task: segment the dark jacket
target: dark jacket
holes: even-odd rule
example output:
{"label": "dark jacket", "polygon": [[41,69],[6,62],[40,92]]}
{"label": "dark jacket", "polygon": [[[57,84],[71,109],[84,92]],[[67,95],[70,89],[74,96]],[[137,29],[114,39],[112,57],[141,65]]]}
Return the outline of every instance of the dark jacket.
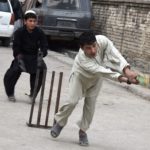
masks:
{"label": "dark jacket", "polygon": [[35,73],[37,68],[37,58],[39,50],[39,48],[42,53],[44,58],[47,54],[48,45],[47,40],[45,35],[41,29],[37,27],[30,33],[27,31],[26,26],[24,26],[20,28],[14,33],[13,50],[13,54],[16,60],[17,58],[18,60],[18,56],[22,56],[23,61],[24,61],[27,72],[31,73]]}

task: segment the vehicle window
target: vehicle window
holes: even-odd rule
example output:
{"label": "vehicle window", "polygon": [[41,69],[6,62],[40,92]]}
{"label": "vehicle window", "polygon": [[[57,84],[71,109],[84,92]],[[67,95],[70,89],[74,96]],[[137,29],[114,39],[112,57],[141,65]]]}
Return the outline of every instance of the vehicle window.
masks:
{"label": "vehicle window", "polygon": [[49,7],[55,9],[62,9],[67,10],[65,9],[72,10],[76,10],[80,8],[80,4],[79,0],[48,0],[47,5]]}
{"label": "vehicle window", "polygon": [[0,0],[0,11],[6,12],[10,12],[10,8],[8,2],[5,0]]}

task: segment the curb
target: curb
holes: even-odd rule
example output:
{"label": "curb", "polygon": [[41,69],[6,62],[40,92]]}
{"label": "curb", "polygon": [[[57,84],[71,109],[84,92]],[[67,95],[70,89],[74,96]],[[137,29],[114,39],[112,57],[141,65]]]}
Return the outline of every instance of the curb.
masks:
{"label": "curb", "polygon": [[69,55],[65,53],[66,54],[63,54],[56,52],[50,50],[49,52],[48,50],[48,56],[51,57],[52,57],[70,66],[72,66],[74,61],[74,59],[69,57]]}
{"label": "curb", "polygon": [[150,101],[150,89],[145,87],[143,87],[140,85],[135,85],[131,84],[133,85],[121,84],[109,79],[105,79],[111,84],[114,85],[115,84],[117,86],[121,87],[134,94],[135,95],[139,96],[144,99]]}

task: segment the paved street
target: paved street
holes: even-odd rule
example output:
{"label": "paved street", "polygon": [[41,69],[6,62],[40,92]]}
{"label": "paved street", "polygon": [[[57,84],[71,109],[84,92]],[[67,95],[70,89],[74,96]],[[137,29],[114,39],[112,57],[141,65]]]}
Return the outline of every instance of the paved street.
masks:
{"label": "paved street", "polygon": [[[138,96],[130,91],[130,88],[126,88],[126,85],[121,85],[114,82],[105,80],[97,101],[96,111],[93,122],[90,129],[88,131],[90,146],[85,149],[94,150],[150,150],[150,101],[142,98],[149,93],[149,90],[137,86],[136,88],[140,91],[142,91],[142,96]],[[29,104],[30,100],[24,93],[29,93],[29,75],[25,73],[22,74],[16,86],[16,96],[17,100],[16,103],[9,102],[6,97],[3,85],[3,77],[5,72],[10,65],[13,58],[11,48],[0,47],[0,65],[1,63],[0,72],[0,150],[81,150],[86,148],[78,145],[78,128],[76,123],[80,117],[82,110],[83,101],[81,100],[77,106],[75,110],[71,116],[67,125],[62,132],[60,136],[56,140],[50,137],[49,130],[43,129],[31,128],[26,125],[29,119],[29,115],[31,104]],[[63,55],[59,54],[55,52],[49,51],[49,53],[45,60],[48,67],[48,70],[46,82],[46,88],[44,98],[44,103],[41,123],[43,123],[46,110],[46,106],[49,94],[49,90],[52,70],[56,70],[56,77],[52,101],[52,105],[51,109],[54,110],[55,103],[58,83],[58,78],[59,72],[63,71],[64,73],[63,83],[61,97],[61,104],[67,98],[68,90],[68,80],[71,67],[73,60]],[[36,102],[34,117],[34,121],[36,121],[37,108],[39,101],[39,96]],[[52,125],[54,111],[50,113],[49,124]]]}

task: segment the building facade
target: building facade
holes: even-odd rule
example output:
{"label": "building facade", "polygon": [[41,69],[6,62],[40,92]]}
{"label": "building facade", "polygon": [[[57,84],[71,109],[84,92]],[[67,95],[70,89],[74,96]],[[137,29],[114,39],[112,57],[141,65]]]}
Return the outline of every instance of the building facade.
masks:
{"label": "building facade", "polygon": [[101,34],[105,35],[111,39],[124,56],[131,64],[139,69],[144,72],[150,72],[150,0],[94,0],[92,1],[93,5],[93,11],[95,18],[96,22],[95,26],[95,30],[97,34]]}

